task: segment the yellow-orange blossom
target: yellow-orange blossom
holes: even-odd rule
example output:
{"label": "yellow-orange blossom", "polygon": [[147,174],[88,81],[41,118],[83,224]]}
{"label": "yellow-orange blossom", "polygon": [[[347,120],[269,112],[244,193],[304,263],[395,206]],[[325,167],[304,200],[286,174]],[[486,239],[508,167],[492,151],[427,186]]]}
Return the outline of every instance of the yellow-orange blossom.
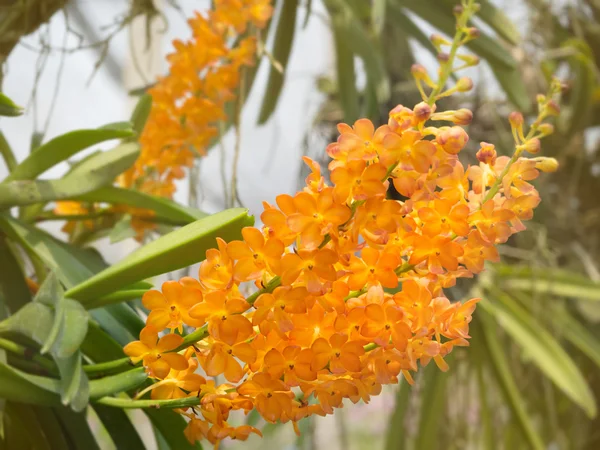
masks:
{"label": "yellow-orange blossom", "polygon": [[[159,380],[150,394],[156,399],[196,396],[202,398],[198,408],[179,411],[190,419],[185,434],[191,442],[204,438],[217,445],[224,438],[246,439],[250,433],[260,431],[247,425],[236,427],[227,422],[232,411],[256,409],[267,422],[296,422],[308,415],[329,415],[346,400],[368,402],[385,384],[396,383],[401,375],[412,384],[411,372],[433,360],[442,371],[448,368],[444,358],[456,346],[467,346],[469,323],[478,299],[452,303],[443,292],[460,277],[471,277],[483,269],[484,262],[498,260],[497,246],[522,229],[541,199],[530,181],[538,176],[538,170],[555,170],[555,161],[548,158],[523,158],[524,151],[539,152],[539,139],[552,130],[541,122],[558,111],[551,97],[560,89],[554,84],[549,95],[539,97],[539,117],[525,136],[521,114],[510,116],[517,150],[513,158],[497,156],[493,144],[481,143],[477,156],[480,164],[464,168],[457,156],[469,140],[463,127],[472,117],[467,110],[436,112],[435,100],[457,90],[433,83],[420,65],[412,68],[420,88],[428,84],[434,93],[412,109],[399,105],[390,112],[388,124],[376,129],[368,119],[338,126],[340,137],[326,148],[331,160],[326,178],[317,163],[304,157],[311,170],[304,189],[293,196],[279,195],[274,206],[264,202],[261,228],[244,228],[242,241],[225,242],[218,238],[218,249],[208,250],[197,277],[165,282],[161,291],[146,292],[142,301],[150,313],[140,341],[129,344],[124,351],[136,361],[143,360],[149,375]],[[177,353],[169,351],[181,347],[184,338],[174,333],[157,340],[158,332],[182,330],[184,326],[195,328],[206,327],[208,337]],[[240,285],[253,282],[261,294],[244,297]],[[390,182],[405,199],[401,201],[386,198]],[[228,382],[215,386],[214,377],[223,375]],[[465,40],[472,31],[461,28],[459,16],[459,31]],[[454,122],[453,127],[434,125],[438,120]],[[205,375],[195,373],[199,366]]]}

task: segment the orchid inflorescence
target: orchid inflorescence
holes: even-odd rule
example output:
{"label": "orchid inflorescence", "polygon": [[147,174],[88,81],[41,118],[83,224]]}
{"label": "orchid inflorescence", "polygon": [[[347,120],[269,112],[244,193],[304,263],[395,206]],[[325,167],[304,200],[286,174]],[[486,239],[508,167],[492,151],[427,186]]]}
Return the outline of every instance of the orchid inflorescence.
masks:
{"label": "orchid inflorescence", "polygon": [[[347,399],[356,404],[380,393],[384,384],[397,383],[401,376],[413,384],[412,373],[432,360],[443,372],[449,368],[444,358],[457,346],[468,346],[470,320],[479,298],[453,303],[443,292],[459,279],[482,272],[485,261],[498,261],[497,245],[523,229],[541,199],[530,182],[542,171],[556,171],[557,163],[553,158],[527,158],[523,154],[540,152],[540,139],[553,131],[546,119],[559,113],[554,98],[561,90],[560,82],[553,81],[548,95],[538,97],[539,115],[526,131],[522,114],[512,113],[509,120],[516,143],[513,157],[498,156],[493,144],[482,142],[477,153],[478,164],[465,168],[457,157],[470,139],[463,127],[471,121],[472,113],[466,109],[437,112],[436,100],[473,87],[466,77],[445,91],[450,75],[477,61],[456,51],[478,33],[467,24],[478,7],[472,0],[465,0],[455,10],[458,28],[452,43],[436,35],[431,39],[440,52],[439,80],[434,82],[422,65],[411,70],[424,100],[411,109],[400,105],[391,110],[387,124],[376,128],[367,118],[338,126],[339,138],[326,148],[331,161],[326,175],[314,160],[303,158],[311,170],[303,190],[293,195],[278,195],[275,206],[265,202],[261,228],[243,228],[243,240],[228,242],[218,238],[218,248],[208,250],[197,277],[164,282],[161,290],[148,291],[141,301],[150,312],[139,340],[126,345],[125,352],[136,363],[141,362],[155,382],[139,395],[150,391],[152,399],[198,398],[198,406],[178,410],[189,419],[185,434],[191,443],[204,438],[216,445],[225,437],[244,440],[252,433],[262,434],[250,425],[235,426],[228,423],[232,411],[257,411],[266,422],[296,422],[308,416],[332,414]],[[392,186],[405,199],[397,201],[386,196]],[[249,285],[257,287],[255,293],[244,295]],[[454,68],[456,58],[465,63]]]}

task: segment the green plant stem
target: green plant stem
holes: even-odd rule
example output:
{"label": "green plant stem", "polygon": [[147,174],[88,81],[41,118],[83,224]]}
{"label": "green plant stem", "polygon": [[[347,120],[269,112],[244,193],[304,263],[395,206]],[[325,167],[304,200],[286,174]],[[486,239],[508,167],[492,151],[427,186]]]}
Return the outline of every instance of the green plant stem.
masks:
{"label": "green plant stem", "polygon": [[16,343],[7,339],[0,338],[0,348],[19,356],[23,358],[34,362],[46,370],[50,373],[56,373],[57,369],[52,361],[40,355],[35,353],[35,351],[24,346]]}
{"label": "green plant stem", "polygon": [[115,371],[122,368],[130,368],[132,365],[129,357],[125,357],[119,359],[102,363],[96,364],[84,365],[83,369],[88,375],[92,375],[103,374]]}
{"label": "green plant stem", "polygon": [[467,5],[457,20],[456,32],[453,40],[448,58],[448,60],[441,64],[441,70],[438,82],[433,90],[429,95],[426,103],[432,107],[445,85],[453,70],[454,60],[458,50],[461,45],[464,38],[464,34],[463,29],[467,24],[473,13],[474,0],[469,0]]}
{"label": "green plant stem", "polygon": [[123,409],[164,408],[170,409],[183,408],[199,405],[202,399],[202,396],[198,397],[188,397],[180,399],[160,400],[134,400],[127,398],[105,397],[98,399],[95,403]]}

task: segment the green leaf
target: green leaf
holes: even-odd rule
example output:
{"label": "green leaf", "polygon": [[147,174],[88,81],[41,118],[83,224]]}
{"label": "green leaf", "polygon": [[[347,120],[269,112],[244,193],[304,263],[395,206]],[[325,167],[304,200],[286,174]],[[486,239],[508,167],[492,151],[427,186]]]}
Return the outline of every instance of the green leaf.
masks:
{"label": "green leaf", "polygon": [[60,421],[62,426],[76,450],[101,450],[91,430],[85,412],[76,413],[66,408],[55,408],[55,412]]}
{"label": "green leaf", "polygon": [[139,154],[139,146],[134,143],[125,143],[110,151],[100,153],[78,166],[62,178],[57,180],[19,180],[0,183],[0,209],[70,198],[90,192],[110,183],[121,173],[133,164]]}
{"label": "green leaf", "polygon": [[75,154],[91,146],[108,140],[131,137],[135,135],[129,123],[126,128],[121,124],[110,124],[97,129],[88,129],[75,131],[64,134],[53,139],[38,148],[25,159],[22,163],[18,165],[5,181],[33,179],[47,170],[61,162],[66,160]]}
{"label": "green leaf", "polygon": [[522,396],[518,389],[508,362],[499,341],[496,332],[496,325],[487,311],[484,309],[478,314],[479,320],[472,321],[472,330],[473,340],[483,338],[481,342],[484,344],[497,380],[507,401],[513,415],[530,446],[535,450],[543,450],[546,448],[542,439],[536,431],[530,416],[527,412]]}
{"label": "green leaf", "polygon": [[40,427],[51,449],[68,449],[69,445],[57,417],[51,408],[37,406],[32,408],[35,414]]}
{"label": "green leaf", "polygon": [[102,405],[94,405],[94,410],[103,424],[117,449],[146,450],[144,444],[128,416],[124,411]]}
{"label": "green leaf", "polygon": [[399,384],[397,392],[395,407],[390,417],[388,425],[385,450],[402,450],[406,448],[406,441],[405,437],[406,433],[405,421],[407,412],[409,407],[410,395],[411,392],[410,387],[407,382],[403,381]]}
{"label": "green leaf", "polygon": [[448,378],[448,374],[441,372],[435,364],[430,364],[426,369],[424,380],[424,394],[422,400],[418,433],[416,439],[416,448],[421,449],[428,449],[435,448],[437,442],[439,442],[439,431],[444,417],[446,398],[446,386]]}
{"label": "green leaf", "polygon": [[169,445],[172,450],[202,450],[202,446],[199,442],[194,445],[190,444],[184,434],[187,423],[181,415],[176,413],[171,410],[161,409],[146,409],[144,411],[150,419],[153,425],[160,433],[164,439]]}
{"label": "green leaf", "polygon": [[134,238],[137,234],[136,230],[132,228],[131,221],[132,217],[128,214],[125,214],[116,222],[109,235],[110,244],[114,244],[130,238]]}
{"label": "green leaf", "polygon": [[371,16],[372,20],[372,26],[377,36],[380,36],[384,27],[386,15],[387,7],[388,0],[374,0],[373,3]]}
{"label": "green leaf", "polygon": [[12,117],[19,116],[23,114],[23,108],[15,104],[12,100],[2,93],[0,93],[0,116],[8,116]]}
{"label": "green leaf", "polygon": [[199,219],[207,216],[207,214],[199,210],[181,205],[171,200],[150,195],[137,191],[110,186],[106,186],[94,191],[85,194],[70,198],[68,200],[74,200],[90,202],[103,202],[113,204],[118,204],[130,206],[136,208],[145,209],[154,211],[159,218],[164,218],[180,224],[187,224]]}
{"label": "green leaf", "polygon": [[553,322],[557,328],[557,331],[561,334],[584,354],[587,355],[600,369],[600,340],[590,332],[585,325],[570,314],[563,308],[553,311],[551,317]]}
{"label": "green leaf", "polygon": [[51,271],[40,286],[34,298],[35,302],[41,303],[47,306],[53,306],[57,305],[60,299],[64,297],[64,290],[60,284],[55,272]]}
{"label": "green leaf", "polygon": [[428,36],[404,13],[397,3],[390,3],[387,9],[391,19],[408,35],[413,38],[433,55],[437,57],[438,53]]}
{"label": "green leaf", "polygon": [[58,380],[31,375],[11,367],[4,363],[0,362],[0,378],[2,381],[0,384],[0,398],[11,401],[30,404],[45,405],[60,405],[60,397],[58,394],[59,385]]}
{"label": "green leaf", "polygon": [[139,137],[142,133],[144,128],[151,111],[153,100],[151,95],[145,92],[139,99],[133,112],[131,118],[132,127]]}
{"label": "green leaf", "polygon": [[75,412],[83,411],[87,407],[89,399],[89,381],[82,367],[82,355],[79,351],[66,358],[55,358],[60,374],[61,380],[61,388],[60,392],[63,405],[70,405]]}
{"label": "green leaf", "polygon": [[537,269],[526,267],[495,266],[499,286],[504,290],[517,290],[539,294],[548,294],[557,296],[574,298],[583,300],[600,301],[600,284],[578,274],[568,271],[549,268],[541,268]]}
{"label": "green leaf", "polygon": [[[237,239],[241,236],[241,229],[245,226],[253,225],[253,218],[247,214],[247,210],[242,208],[234,208],[216,214],[197,221],[162,237],[137,250],[121,261],[113,265],[89,279],[67,291],[66,296],[81,301],[84,305],[95,299],[99,299],[113,291],[129,285],[137,281],[192,265],[202,259],[207,249],[216,247],[216,237],[220,237],[227,241]],[[94,306],[100,306],[97,301]]]}
{"label": "green leaf", "polygon": [[283,83],[295,33],[297,12],[298,8],[298,0],[287,0],[283,3],[277,26],[272,54],[274,59],[280,64],[283,69],[283,73],[271,64],[267,85],[267,88],[259,114],[258,123],[263,124],[267,122],[275,110],[283,87]]}
{"label": "green leaf", "polygon": [[99,379],[90,381],[90,399],[96,399],[116,394],[134,389],[140,386],[148,377],[143,367],[142,367]]}
{"label": "green leaf", "polygon": [[[7,405],[6,411],[12,420],[15,420],[22,424],[25,424],[26,430],[23,437],[28,441],[28,448],[38,450],[52,450],[47,440],[42,431],[34,410],[31,406],[19,403],[9,402]],[[10,443],[10,438],[8,440]]]}
{"label": "green leaf", "polygon": [[[15,312],[26,304],[31,301],[31,295],[25,280],[25,276],[18,261],[15,257],[5,238],[0,237],[0,271],[0,309],[4,309],[4,302],[10,311]],[[4,311],[0,311],[0,320],[2,317]]]}
{"label": "green leaf", "polygon": [[116,340],[101,328],[99,324],[93,321],[90,321],[86,338],[82,344],[81,349],[85,355],[97,363],[114,360],[124,357],[123,346],[119,344]]}
{"label": "green leaf", "polygon": [[15,156],[10,146],[3,133],[0,130],[0,156],[2,156],[4,160],[9,172],[11,172],[18,164],[16,160]]}
{"label": "green leaf", "polygon": [[503,328],[527,354],[540,370],[561,390],[574,402],[580,406],[591,418],[595,417],[597,411],[593,394],[580,370],[566,352],[551,334],[525,309],[509,296],[497,291],[492,291],[494,301],[481,302],[481,306],[487,311],[491,313]]}
{"label": "green leaf", "polygon": [[561,47],[564,49],[572,49],[575,54],[569,57],[568,60],[572,73],[570,83],[568,107],[566,108],[569,113],[566,121],[559,121],[559,124],[564,124],[567,126],[561,126],[561,131],[568,137],[569,137],[588,126],[594,105],[594,91],[596,87],[596,67],[594,61],[594,55],[588,44],[583,39],[568,39]]}
{"label": "green leaf", "polygon": [[332,28],[335,47],[336,69],[339,101],[344,114],[344,122],[351,124],[360,117],[359,96],[356,86],[354,56],[349,44],[344,36],[343,29],[343,19],[339,14],[332,16]]}
{"label": "green leaf", "polygon": [[517,70],[507,69],[498,65],[494,65],[490,64],[491,68],[498,82],[507,96],[510,102],[519,110],[525,112],[529,111],[531,107],[531,103],[529,94],[523,80],[521,73]]}

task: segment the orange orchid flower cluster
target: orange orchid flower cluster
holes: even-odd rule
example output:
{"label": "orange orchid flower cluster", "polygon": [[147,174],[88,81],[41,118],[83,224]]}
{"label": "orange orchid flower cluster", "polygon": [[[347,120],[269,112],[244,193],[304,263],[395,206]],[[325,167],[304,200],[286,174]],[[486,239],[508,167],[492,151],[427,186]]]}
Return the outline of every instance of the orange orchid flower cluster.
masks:
{"label": "orange orchid flower cluster", "polygon": [[[379,394],[383,384],[397,383],[400,375],[412,384],[411,373],[433,360],[442,371],[448,368],[444,359],[455,346],[467,346],[469,323],[478,298],[461,303],[449,301],[444,292],[460,277],[470,277],[483,270],[484,262],[498,260],[497,245],[524,228],[523,221],[531,218],[540,198],[530,181],[538,177],[538,171],[556,169],[550,158],[523,158],[521,153],[539,151],[539,138],[551,130],[542,120],[555,112],[556,106],[549,96],[540,98],[540,117],[525,137],[521,114],[510,115],[518,150],[512,158],[497,156],[492,144],[482,143],[477,155],[480,164],[465,168],[457,157],[469,139],[461,125],[434,127],[430,122],[466,116],[464,111],[438,113],[424,101],[411,109],[399,105],[390,112],[388,124],[375,129],[368,119],[337,126],[341,136],[326,149],[331,159],[327,181],[317,163],[304,157],[312,171],[303,190],[293,195],[278,195],[275,206],[264,202],[261,229],[250,227],[242,229],[243,240],[226,243],[218,238],[218,249],[209,249],[200,267],[198,279],[188,277],[164,283],[161,291],[152,290],[143,295],[143,304],[150,312],[140,340],[124,347],[134,362],[142,361],[150,376],[160,381],[151,386],[153,400],[198,396],[200,407],[180,412],[190,418],[185,434],[191,442],[204,438],[216,444],[226,437],[242,439],[260,431],[247,425],[236,427],[227,423],[231,410],[257,410],[266,422],[296,422],[311,414],[326,415],[343,406],[343,400],[368,402],[371,396]],[[404,197],[403,201],[386,198],[390,183]],[[246,297],[243,293],[250,282],[259,290]],[[181,334],[185,326],[197,329],[185,339]],[[172,332],[159,339],[157,334],[166,329]],[[214,383],[217,376],[224,376],[225,384]]]}
{"label": "orange orchid flower cluster", "polygon": [[[240,83],[242,68],[252,66],[255,62],[257,50],[257,38],[253,30],[263,29],[272,14],[271,0],[215,0],[212,7],[203,15],[198,12],[188,21],[193,37],[187,41],[174,40],[175,51],[167,56],[169,67],[168,75],[159,78],[156,84],[148,90],[153,100],[151,111],[140,139],[141,153],[134,165],[120,176],[117,181],[119,186],[134,189],[157,196],[171,198],[176,190],[175,181],[185,176],[185,168],[192,166],[194,159],[205,155],[212,139],[218,134],[217,124],[227,119],[225,104],[236,99],[236,90]],[[132,217],[132,225],[138,232],[138,237],[143,237],[144,230],[153,228],[152,211],[117,205],[113,210],[119,213],[129,213]],[[77,202],[57,202],[55,213],[60,215],[89,214],[91,209]],[[75,224],[69,221],[63,231],[72,233]],[[93,228],[94,223],[87,221],[85,227]]]}
{"label": "orange orchid flower cluster", "polygon": [[[257,411],[267,423],[291,422],[298,432],[297,422],[308,416],[331,414],[345,402],[367,402],[387,384],[397,383],[401,376],[412,384],[412,373],[433,361],[442,371],[448,369],[445,357],[457,346],[468,346],[469,326],[478,298],[453,303],[444,293],[461,277],[471,277],[483,270],[485,262],[499,260],[497,246],[522,229],[541,199],[531,183],[541,171],[555,171],[558,163],[550,157],[524,158],[523,154],[540,152],[540,139],[553,131],[545,120],[559,111],[552,97],[560,91],[560,83],[553,83],[549,95],[538,97],[539,116],[525,135],[523,116],[514,112],[510,117],[516,149],[512,157],[498,156],[493,145],[482,142],[477,153],[479,164],[465,167],[457,157],[470,140],[463,126],[472,121],[470,110],[436,112],[436,100],[457,91],[457,86],[443,90],[452,68],[452,58],[445,58],[438,83],[433,83],[421,65],[412,70],[424,100],[411,109],[400,104],[389,113],[388,123],[376,129],[368,119],[338,125],[339,138],[326,148],[331,160],[325,173],[317,162],[303,158],[311,170],[303,190],[293,195],[278,195],[274,205],[265,202],[261,228],[244,227],[241,240],[229,242],[217,238],[218,248],[208,250],[197,277],[165,282],[160,290],[147,291],[142,300],[149,313],[139,341],[128,344],[124,350],[134,363],[141,362],[155,382],[137,396],[150,392],[153,400],[196,398],[197,406],[177,410],[189,419],[185,434],[191,443],[205,438],[217,447],[224,438],[244,440],[260,430],[248,425],[236,426],[230,418],[233,411]],[[459,11],[457,33],[451,54],[456,54],[456,45],[476,34],[465,24],[475,8],[473,0],[464,0],[465,11]],[[403,200],[391,199],[387,194],[393,186]],[[457,84],[462,91],[473,84],[463,78]],[[436,45],[451,45],[438,39]],[[427,96],[424,85],[433,89]]]}

